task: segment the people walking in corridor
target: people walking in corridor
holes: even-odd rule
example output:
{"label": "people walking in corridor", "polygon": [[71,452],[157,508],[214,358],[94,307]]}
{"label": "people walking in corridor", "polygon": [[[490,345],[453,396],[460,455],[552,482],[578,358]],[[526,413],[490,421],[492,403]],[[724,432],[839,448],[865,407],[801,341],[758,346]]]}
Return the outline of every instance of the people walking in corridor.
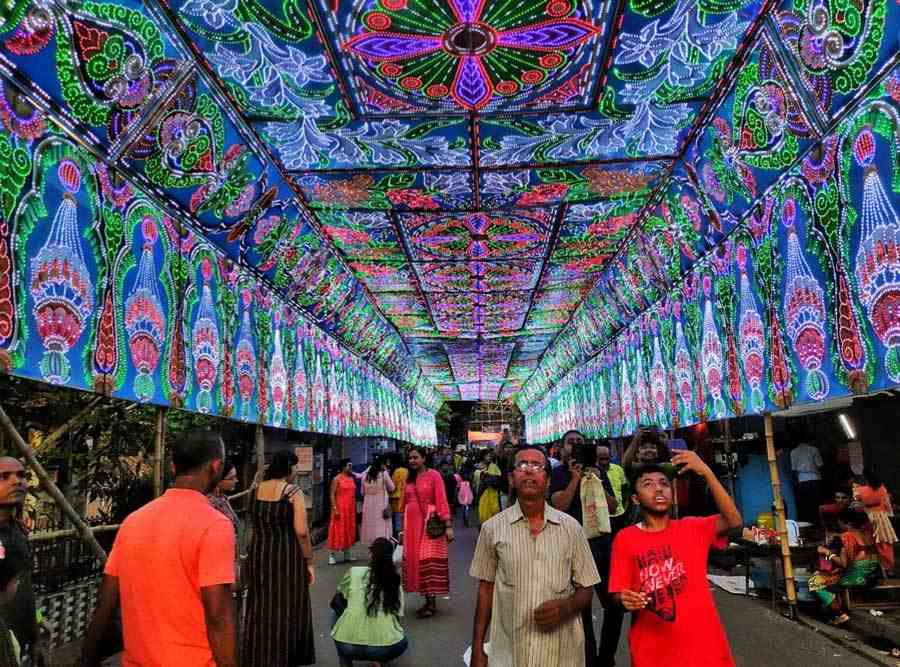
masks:
{"label": "people walking in corridor", "polygon": [[[43,667],[50,664],[41,638],[35,608],[35,598],[31,575],[32,556],[25,530],[17,518],[25,502],[28,488],[26,468],[18,459],[10,457],[0,457],[0,545],[10,561],[7,565],[9,580],[6,585],[8,597],[0,605],[0,632],[9,631],[7,648],[11,651],[14,643],[18,648],[18,655],[28,655],[36,667]],[[13,568],[12,563],[22,564]]]}
{"label": "people walking in corridor", "polygon": [[469,526],[469,514],[474,498],[470,483],[467,479],[458,474],[459,480],[458,484],[457,497],[458,503],[462,509],[463,524],[467,529]]}
{"label": "people walking in corridor", "polygon": [[340,460],[340,470],[331,483],[330,490],[331,512],[327,543],[330,550],[329,561],[330,566],[336,564],[336,556],[338,552],[343,552],[343,561],[348,562],[352,560],[350,550],[356,540],[356,483],[350,458]]}
{"label": "people walking in corridor", "polygon": [[309,587],[315,582],[312,547],[309,535],[304,494],[293,482],[298,459],[291,451],[278,451],[273,457],[250,505],[249,516],[253,536],[250,545],[248,562],[248,601],[242,659],[242,667],[290,667],[315,664],[312,612]]}
{"label": "people walking in corridor", "polygon": [[394,489],[390,494],[391,507],[393,512],[393,526],[394,536],[398,537],[403,528],[403,518],[405,507],[405,488],[409,470],[405,466],[403,454],[398,452],[392,456],[394,463],[391,477],[394,484]]}
{"label": "people walking in corridor", "polygon": [[495,515],[501,511],[500,502],[500,479],[502,475],[500,468],[494,461],[494,456],[492,452],[488,452],[485,456],[486,468],[481,472],[478,482],[479,489],[478,510],[480,524],[484,524]]}
{"label": "people walking in corridor", "polygon": [[232,525],[226,517],[209,505],[206,495],[214,489],[223,473],[224,447],[220,436],[209,432],[194,432],[177,439],[172,455],[175,472],[174,485],[165,494],[129,515],[121,525],[106,563],[97,606],[82,649],[82,666],[89,667],[99,664],[99,647],[120,605],[124,646],[122,665],[198,667],[236,667],[237,659],[235,609],[233,599],[235,538]]}
{"label": "people walking in corridor", "polygon": [[236,548],[235,553],[235,583],[236,587],[240,586],[240,549],[242,542],[242,527],[241,522],[228,500],[228,494],[233,494],[236,486],[238,477],[236,467],[231,462],[226,462],[224,466],[224,475],[215,488],[208,496],[209,504],[223,514],[233,524]]}
{"label": "people walking in corridor", "polygon": [[[576,667],[585,665],[584,636],[580,613],[589,604],[599,577],[583,528],[575,519],[553,508],[545,500],[549,476],[549,463],[542,451],[534,447],[524,447],[515,454],[512,474],[517,502],[482,525],[469,575],[479,580],[473,635],[471,667],[533,667],[556,666]],[[486,656],[484,646],[488,625],[490,625],[490,661]]]}
{"label": "people walking in corridor", "polygon": [[403,544],[403,586],[406,593],[419,593],[425,597],[425,603],[417,612],[418,618],[426,618],[436,615],[436,596],[449,594],[449,575],[448,544],[455,539],[442,476],[426,465],[426,450],[421,447],[411,447],[408,460],[410,472],[407,481]]}
{"label": "people walking in corridor", "polygon": [[369,547],[369,566],[352,567],[346,573],[337,588],[346,604],[346,608],[335,621],[331,632],[336,648],[341,667],[352,667],[354,660],[365,661],[379,665],[400,657],[407,650],[407,639],[399,619],[403,616],[404,598],[400,577],[393,563],[393,544],[387,539],[379,536]]}
{"label": "people walking in corridor", "polygon": [[[582,433],[576,430],[571,430],[564,434],[559,450],[561,465],[551,470],[550,501],[554,508],[566,513],[583,526],[584,522],[581,494],[581,481],[587,475],[593,474],[602,480],[612,527],[612,515],[621,516],[623,510],[608,473],[608,468],[600,469],[598,458],[599,448],[587,442]],[[598,650],[593,624],[592,601],[581,610],[585,636],[585,662],[587,667],[606,666],[614,663],[623,617],[620,604],[609,603],[605,581],[608,577],[611,548],[613,536],[611,532],[590,538],[588,542],[593,558],[601,577],[601,582],[595,589],[605,608],[602,639]],[[605,465],[610,466],[608,446],[605,451]]]}
{"label": "people walking in corridor", "polygon": [[382,456],[376,456],[366,473],[362,481],[363,489],[363,506],[361,532],[361,541],[365,544],[370,545],[379,537],[388,538],[392,537],[392,520],[393,514],[390,503],[389,495],[395,487],[387,468],[387,464]]}
{"label": "people walking in corridor", "polygon": [[608,588],[632,615],[629,640],[633,667],[655,667],[661,663],[694,667],[734,665],[726,636],[718,617],[707,577],[707,562],[710,547],[725,548],[727,531],[742,526],[741,516],[733,501],[707,464],[695,452],[684,450],[674,455],[671,463],[681,467],[681,474],[692,470],[706,481],[720,514],[701,518],[670,519],[673,502],[672,483],[662,467],[656,464],[648,464],[637,471],[632,500],[641,507],[642,522],[622,530],[614,540],[609,584]]}

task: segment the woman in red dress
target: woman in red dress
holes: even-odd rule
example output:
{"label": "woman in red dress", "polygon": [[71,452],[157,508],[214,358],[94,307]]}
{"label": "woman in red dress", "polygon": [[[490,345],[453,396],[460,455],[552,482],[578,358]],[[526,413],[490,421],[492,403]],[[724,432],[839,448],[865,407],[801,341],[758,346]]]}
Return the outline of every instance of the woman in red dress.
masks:
{"label": "woman in red dress", "polygon": [[329,526],[328,537],[328,546],[331,552],[329,556],[329,564],[336,564],[336,552],[343,552],[343,559],[346,563],[352,560],[350,550],[352,546],[356,541],[356,484],[350,458],[340,460],[340,472],[332,481],[330,489],[331,506],[332,510]]}
{"label": "woman in red dress", "polygon": [[[417,613],[418,618],[428,618],[436,614],[436,596],[449,594],[449,578],[448,545],[454,538],[449,508],[444,483],[440,474],[426,465],[426,449],[419,447],[411,447],[408,454],[409,472],[405,489],[405,509],[403,543],[403,578],[404,590],[408,593],[419,593],[425,597],[425,604]],[[440,537],[430,538],[426,532],[426,522],[430,516],[435,516],[444,523],[445,531]]]}

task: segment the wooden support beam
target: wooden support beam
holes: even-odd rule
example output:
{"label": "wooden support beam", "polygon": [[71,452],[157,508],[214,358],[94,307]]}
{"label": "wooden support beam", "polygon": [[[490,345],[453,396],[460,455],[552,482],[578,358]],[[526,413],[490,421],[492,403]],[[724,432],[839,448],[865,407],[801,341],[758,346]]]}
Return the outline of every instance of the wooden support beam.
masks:
{"label": "wooden support beam", "polygon": [[[773,495],[776,524],[784,570],[786,593],[791,618],[797,619],[797,598],[792,561],[786,525],[785,509],[781,489],[774,444],[774,436],[773,419],[771,413],[765,412],[764,417],[764,422],[767,456],[769,464],[770,476]],[[773,591],[776,583],[772,581]]]}
{"label": "wooden support beam", "polygon": [[[32,533],[28,535],[28,542],[37,542],[50,541],[58,538],[75,536],[79,533],[74,529],[62,529],[64,530],[47,531]],[[109,525],[91,526],[89,530],[93,533],[108,532],[118,530],[121,524],[107,524]]]}
{"label": "wooden support beam", "polygon": [[53,499],[72,523],[80,536],[87,543],[98,559],[102,562],[106,561],[107,555],[95,538],[90,528],[78,514],[57,486],[37,459],[33,449],[29,446],[16,429],[6,412],[0,407],[0,421],[15,445],[25,459],[29,467],[33,469],[43,488]]}
{"label": "wooden support beam", "polygon": [[165,458],[165,407],[157,407],[155,426],[155,434],[153,464],[153,473],[154,497],[159,497],[163,491],[163,466]]}
{"label": "wooden support beam", "polygon": [[263,478],[265,466],[265,443],[263,426],[260,424],[256,424],[255,441],[255,445],[257,461],[257,465],[256,482],[261,481]]}
{"label": "wooden support beam", "polygon": [[103,401],[106,397],[101,395],[95,397],[81,410],[76,415],[69,419],[62,425],[41,441],[41,448],[49,449],[73,427],[84,419],[99,403]]}

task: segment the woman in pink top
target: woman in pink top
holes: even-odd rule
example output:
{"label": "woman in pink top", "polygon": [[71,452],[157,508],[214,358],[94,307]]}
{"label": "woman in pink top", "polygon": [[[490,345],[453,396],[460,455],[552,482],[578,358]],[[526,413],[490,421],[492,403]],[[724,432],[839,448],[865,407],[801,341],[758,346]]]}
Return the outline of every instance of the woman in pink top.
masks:
{"label": "woman in pink top", "polygon": [[[418,618],[428,618],[436,613],[436,596],[449,594],[448,545],[454,538],[446,491],[441,475],[426,465],[426,449],[412,446],[409,451],[409,474],[405,490],[405,510],[403,544],[403,578],[404,590],[408,593],[421,593],[425,598],[425,604],[417,613]],[[431,538],[426,533],[426,521],[434,514],[446,525],[445,533],[441,537]]]}
{"label": "woman in pink top", "polygon": [[394,484],[388,471],[386,463],[382,456],[376,456],[363,479],[363,490],[364,494],[361,533],[361,541],[367,545],[372,545],[379,536],[388,539],[392,536],[392,513],[389,501],[389,494],[394,491]]}
{"label": "woman in pink top", "polygon": [[892,524],[893,510],[891,498],[880,477],[869,467],[865,467],[861,478],[857,478],[853,484],[853,495],[855,501],[862,504],[872,526],[872,532],[881,565],[885,576],[891,576],[894,568],[894,544],[899,540]]}

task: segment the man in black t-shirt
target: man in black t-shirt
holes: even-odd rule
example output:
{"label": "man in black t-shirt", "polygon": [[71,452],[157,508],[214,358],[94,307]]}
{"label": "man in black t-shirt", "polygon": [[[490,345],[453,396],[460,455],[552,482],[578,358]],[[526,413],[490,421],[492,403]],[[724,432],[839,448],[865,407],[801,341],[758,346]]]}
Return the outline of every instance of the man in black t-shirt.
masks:
{"label": "man in black t-shirt", "polygon": [[0,457],[0,543],[4,555],[8,552],[30,564],[17,579],[17,590],[11,605],[0,605],[0,613],[4,614],[6,626],[10,628],[23,649],[27,649],[33,663],[36,667],[49,665],[44,647],[40,637],[37,621],[33,588],[31,579],[30,552],[25,532],[15,517],[24,503],[27,491],[25,468],[21,462],[12,457]]}
{"label": "man in black t-shirt", "polygon": [[[585,437],[579,431],[571,430],[563,435],[559,450],[561,464],[552,470],[550,486],[550,502],[553,507],[566,513],[583,525],[583,517],[580,486],[582,475],[589,471],[594,473],[602,482],[607,495],[608,506],[611,514],[617,511],[618,503],[608,476],[596,466],[596,447],[592,446],[585,450],[586,444]],[[616,632],[606,632],[608,646],[601,646],[599,655],[593,625],[591,605],[587,605],[582,611],[582,621],[584,626],[586,667],[607,666],[614,663],[614,657],[619,635],[621,620],[619,620]],[[588,540],[598,571],[607,560],[611,547],[612,534],[607,534]],[[587,452],[586,461],[577,461],[575,455],[579,448]],[[605,598],[604,581],[596,589],[602,602]],[[608,625],[605,619],[604,628]]]}

